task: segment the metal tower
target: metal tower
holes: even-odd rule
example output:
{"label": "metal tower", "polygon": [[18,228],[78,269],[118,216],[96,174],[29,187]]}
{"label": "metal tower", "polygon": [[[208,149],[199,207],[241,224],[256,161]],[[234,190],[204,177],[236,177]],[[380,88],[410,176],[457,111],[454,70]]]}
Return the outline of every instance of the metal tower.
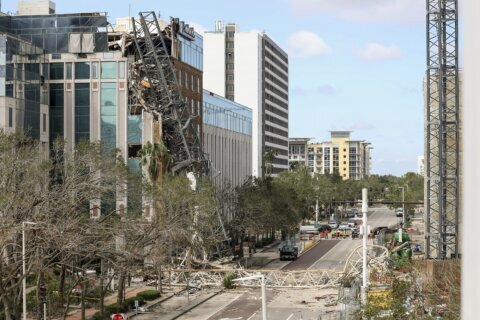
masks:
{"label": "metal tower", "polygon": [[426,189],[426,242],[425,251],[427,259],[444,259],[458,257],[459,249],[459,123],[459,90],[458,67],[458,23],[457,0],[427,0],[427,59],[426,86]]}
{"label": "metal tower", "polygon": [[163,139],[173,160],[172,172],[176,173],[184,171],[193,171],[197,177],[208,174],[208,163],[205,158],[195,119],[180,92],[176,76],[176,71],[172,63],[170,55],[154,12],[142,12],[139,19],[132,18],[136,54],[138,58],[130,74],[130,88],[133,92],[132,98],[136,100],[134,103],[139,105],[156,116],[162,124]]}

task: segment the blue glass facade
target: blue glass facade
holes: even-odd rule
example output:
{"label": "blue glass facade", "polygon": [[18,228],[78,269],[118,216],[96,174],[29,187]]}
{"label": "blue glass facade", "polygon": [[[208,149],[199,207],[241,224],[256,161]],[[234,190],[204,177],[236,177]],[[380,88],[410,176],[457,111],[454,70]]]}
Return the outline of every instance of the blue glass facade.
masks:
{"label": "blue glass facade", "polygon": [[203,37],[199,34],[195,32],[195,37],[194,42],[188,39],[179,34],[177,35],[180,42],[180,61],[190,65],[195,68],[199,70],[203,70]]}
{"label": "blue glass facade", "polygon": [[205,125],[209,125],[245,134],[250,135],[252,134],[252,111],[251,109],[227,99],[213,94],[208,91],[204,90],[203,99],[203,122]]}
{"label": "blue glass facade", "polygon": [[117,83],[111,83],[105,82],[101,84],[101,139],[105,145],[112,148],[116,148],[116,130],[117,108]]}

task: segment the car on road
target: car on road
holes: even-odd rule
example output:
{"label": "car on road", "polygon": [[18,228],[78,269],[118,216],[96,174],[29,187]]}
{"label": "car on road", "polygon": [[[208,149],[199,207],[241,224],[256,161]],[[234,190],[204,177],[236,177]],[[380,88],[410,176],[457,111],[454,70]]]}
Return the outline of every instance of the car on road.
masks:
{"label": "car on road", "polygon": [[349,224],[343,224],[343,223],[338,227],[338,231],[342,232],[345,231],[347,232],[350,231],[351,228],[347,225]]}
{"label": "car on road", "polygon": [[401,208],[397,208],[395,211],[397,217],[402,217],[403,215],[403,209]]}
{"label": "car on road", "polygon": [[339,227],[339,225],[337,221],[335,220],[330,220],[329,222],[329,226],[333,229],[335,229]]}
{"label": "car on road", "polygon": [[296,260],[298,257],[298,248],[294,246],[286,244],[279,248],[280,254],[280,261],[282,261],[286,259]]}
{"label": "car on road", "polygon": [[356,225],[356,221],[355,219],[351,219],[348,221],[348,225],[350,228],[354,228]]}
{"label": "car on road", "polygon": [[326,224],[324,225],[320,225],[318,228],[319,233],[321,233],[325,231],[331,232],[332,228],[330,225],[326,225]]}

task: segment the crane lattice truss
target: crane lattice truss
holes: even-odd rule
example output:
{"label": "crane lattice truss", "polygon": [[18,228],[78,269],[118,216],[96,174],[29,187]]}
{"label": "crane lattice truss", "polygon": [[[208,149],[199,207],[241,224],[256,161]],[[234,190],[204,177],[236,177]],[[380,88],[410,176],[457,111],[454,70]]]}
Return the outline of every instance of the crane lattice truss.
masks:
{"label": "crane lattice truss", "polygon": [[459,91],[458,68],[458,25],[457,0],[427,0],[427,58],[426,91],[427,106],[426,115],[426,185],[426,259],[442,259],[458,257],[459,243],[459,212],[458,208],[459,200]]}
{"label": "crane lattice truss", "polygon": [[172,167],[173,174],[183,171],[192,171],[198,176],[208,174],[208,165],[203,152],[195,117],[191,114],[190,109],[180,92],[175,70],[155,13],[151,12],[141,12],[138,19],[132,18],[135,45],[137,59],[130,69],[129,89],[133,92],[131,105],[139,105],[154,115],[162,124],[163,141],[168,149],[173,162]]}

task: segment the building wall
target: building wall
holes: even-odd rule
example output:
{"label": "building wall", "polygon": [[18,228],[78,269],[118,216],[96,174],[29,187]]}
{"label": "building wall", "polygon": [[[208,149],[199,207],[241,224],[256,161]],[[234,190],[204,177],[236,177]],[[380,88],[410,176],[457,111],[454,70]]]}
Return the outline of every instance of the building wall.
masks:
{"label": "building wall", "polygon": [[358,140],[350,140],[350,134],[342,131],[339,135],[332,131],[332,136],[331,141],[327,141],[320,143],[307,144],[307,165],[310,171],[319,174],[332,174],[336,172],[344,179],[351,179],[360,180],[370,176],[370,143]]}
{"label": "building wall", "polygon": [[204,71],[203,80],[205,89],[206,89],[219,95],[225,97],[225,71],[226,67],[225,60],[225,33],[207,32],[204,35],[204,55],[203,59]]}
{"label": "building wall", "polygon": [[253,110],[252,125],[252,142],[253,146],[252,155],[252,175],[257,177],[262,176],[263,158],[263,146],[264,136],[262,104],[262,85],[261,80],[262,68],[260,59],[261,53],[261,39],[258,33],[235,33],[235,46],[234,53],[235,57],[234,66],[234,81],[235,91],[234,93],[235,101],[241,104],[249,106]]}
{"label": "building wall", "polygon": [[252,168],[252,110],[249,108],[224,98],[204,89],[204,124],[203,143],[204,151],[211,162],[212,168],[212,178],[219,190],[228,186],[237,187],[241,185],[247,178],[251,176]]}
{"label": "building wall", "polygon": [[222,95],[227,98],[248,106],[253,109],[253,144],[252,175],[257,176],[263,176],[263,155],[270,149],[274,149],[278,153],[273,164],[273,175],[288,169],[288,55],[272,41],[265,33],[249,32],[239,32],[237,24],[228,24],[223,27],[217,27],[216,32],[206,32],[205,37],[205,69],[204,74],[205,88]]}

